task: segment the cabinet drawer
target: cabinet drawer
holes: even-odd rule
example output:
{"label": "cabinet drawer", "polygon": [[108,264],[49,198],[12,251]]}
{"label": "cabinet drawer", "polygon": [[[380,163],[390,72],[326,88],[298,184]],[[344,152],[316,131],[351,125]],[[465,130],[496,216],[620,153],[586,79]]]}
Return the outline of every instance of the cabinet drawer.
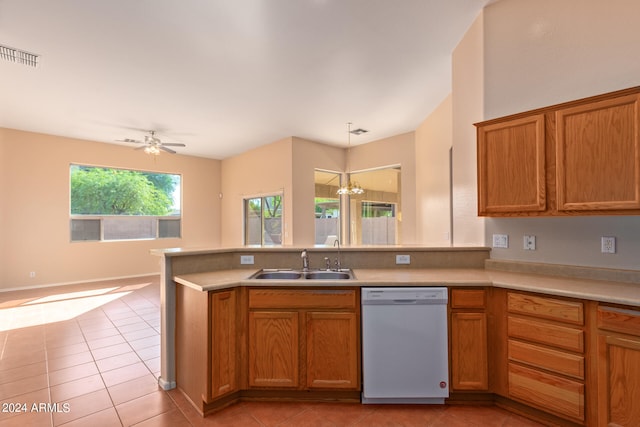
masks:
{"label": "cabinet drawer", "polygon": [[509,360],[516,361],[532,366],[540,368],[579,379],[584,380],[584,372],[585,366],[584,357],[535,345],[513,340],[509,340],[508,345],[508,354]]}
{"label": "cabinet drawer", "polygon": [[455,309],[466,308],[476,308],[481,309],[485,307],[485,289],[451,289],[451,308]]}
{"label": "cabinet drawer", "polygon": [[249,308],[332,308],[355,309],[358,303],[357,298],[356,291],[352,289],[332,289],[328,290],[318,289],[249,289]]}
{"label": "cabinet drawer", "polygon": [[543,410],[553,412],[566,418],[584,421],[584,384],[528,368],[509,363],[509,373],[508,377],[510,397],[532,404]]}
{"label": "cabinet drawer", "polygon": [[509,337],[519,338],[581,353],[584,351],[584,334],[582,330],[574,328],[547,323],[531,319],[526,319],[509,316],[507,324],[508,333]]}
{"label": "cabinet drawer", "polygon": [[584,325],[584,315],[583,304],[580,302],[569,301],[545,297],[508,292],[508,311],[515,313],[525,314],[536,317],[570,323],[580,325]]}
{"label": "cabinet drawer", "polygon": [[640,311],[638,310],[625,309],[605,306],[599,306],[597,312],[597,320],[598,328],[608,330],[640,336]]}

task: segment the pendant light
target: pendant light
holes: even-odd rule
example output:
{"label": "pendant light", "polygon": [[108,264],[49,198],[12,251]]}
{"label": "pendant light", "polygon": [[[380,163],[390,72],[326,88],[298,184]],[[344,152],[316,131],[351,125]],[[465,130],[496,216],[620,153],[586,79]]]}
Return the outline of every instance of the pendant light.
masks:
{"label": "pendant light", "polygon": [[362,194],[365,192],[360,185],[356,182],[352,182],[350,176],[351,172],[350,167],[350,142],[351,128],[352,122],[347,122],[348,137],[347,162],[347,168],[346,172],[349,178],[348,179],[347,186],[343,185],[338,189],[337,194],[344,195]]}

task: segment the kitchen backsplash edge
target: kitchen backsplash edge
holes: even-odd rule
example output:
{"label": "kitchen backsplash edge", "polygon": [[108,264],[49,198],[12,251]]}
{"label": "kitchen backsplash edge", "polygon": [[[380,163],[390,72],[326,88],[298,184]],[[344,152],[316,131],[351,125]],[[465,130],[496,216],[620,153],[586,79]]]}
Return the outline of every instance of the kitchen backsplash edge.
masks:
{"label": "kitchen backsplash edge", "polygon": [[524,273],[585,279],[611,281],[626,283],[635,283],[640,284],[640,271],[599,268],[584,266],[538,263],[516,261],[492,259],[485,259],[485,269],[517,273]]}

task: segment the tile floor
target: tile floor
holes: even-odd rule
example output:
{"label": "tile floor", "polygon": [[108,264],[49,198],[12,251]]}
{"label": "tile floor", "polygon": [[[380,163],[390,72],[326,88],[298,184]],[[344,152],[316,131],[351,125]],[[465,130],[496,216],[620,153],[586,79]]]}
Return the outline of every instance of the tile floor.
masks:
{"label": "tile floor", "polygon": [[157,276],[60,287],[0,293],[0,427],[11,426],[172,426],[283,426],[451,426],[535,426],[540,425],[495,407],[382,405],[323,403],[241,402],[206,418],[200,417],[176,389],[166,392],[158,388],[157,383],[160,367],[159,285]]}

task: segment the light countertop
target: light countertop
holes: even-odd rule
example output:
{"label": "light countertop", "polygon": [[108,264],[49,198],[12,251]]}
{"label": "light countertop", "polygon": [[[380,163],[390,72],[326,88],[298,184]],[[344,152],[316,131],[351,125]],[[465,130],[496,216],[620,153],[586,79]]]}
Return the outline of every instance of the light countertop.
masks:
{"label": "light countertop", "polygon": [[339,287],[346,286],[352,287],[377,286],[489,286],[575,298],[627,305],[640,307],[640,284],[578,278],[561,277],[480,269],[353,269],[355,278],[350,280],[308,280],[304,279],[288,280],[256,280],[248,279],[257,269],[233,269],[180,275],[173,278],[176,282],[199,291],[214,291],[239,286],[265,287],[280,286],[302,287],[307,286]]}

